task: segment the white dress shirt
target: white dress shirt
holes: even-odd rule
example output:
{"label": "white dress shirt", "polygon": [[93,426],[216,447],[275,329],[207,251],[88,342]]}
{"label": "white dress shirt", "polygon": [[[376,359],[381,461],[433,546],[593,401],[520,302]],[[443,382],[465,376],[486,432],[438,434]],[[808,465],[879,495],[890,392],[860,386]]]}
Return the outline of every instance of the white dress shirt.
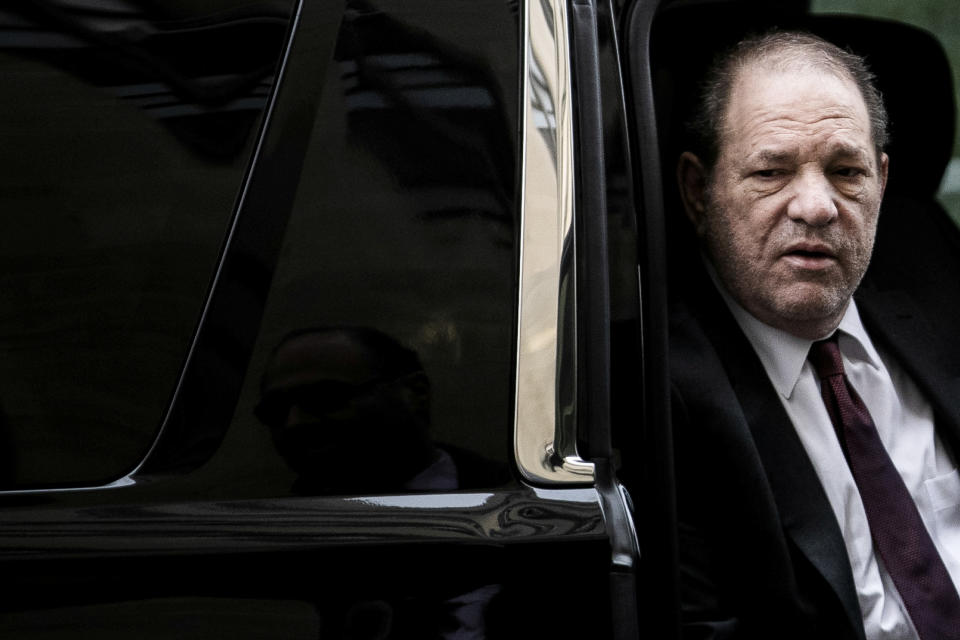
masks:
{"label": "white dress shirt", "polygon": [[[764,324],[741,307],[718,285],[721,294],[759,357],[819,477],[842,532],[850,562],[868,640],[914,640],[918,638],[891,578],[874,551],[864,507],[820,394],[819,380],[807,358],[812,342]],[[846,375],[870,412],[885,447],[910,492],[955,585],[960,589],[960,476],[934,429],[932,409],[906,374],[890,357],[878,353],[863,326],[855,304],[852,300],[837,330]]]}

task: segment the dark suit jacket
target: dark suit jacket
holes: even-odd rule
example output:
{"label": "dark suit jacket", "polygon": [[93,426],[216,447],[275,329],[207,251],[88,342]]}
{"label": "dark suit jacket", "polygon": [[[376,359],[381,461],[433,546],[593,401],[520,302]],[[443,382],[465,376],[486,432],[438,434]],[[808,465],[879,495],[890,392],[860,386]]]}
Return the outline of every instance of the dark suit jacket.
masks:
{"label": "dark suit jacket", "polygon": [[[835,638],[863,640],[864,634],[857,596],[840,529],[810,461],[757,356],[705,273],[701,272],[673,289],[684,299],[671,310],[671,371],[684,638],[828,639]],[[866,285],[855,295],[862,319],[874,342],[897,360],[913,378],[934,408],[938,432],[953,452],[960,451],[960,358],[950,358],[943,345],[925,326],[917,308],[902,293],[873,291]]]}

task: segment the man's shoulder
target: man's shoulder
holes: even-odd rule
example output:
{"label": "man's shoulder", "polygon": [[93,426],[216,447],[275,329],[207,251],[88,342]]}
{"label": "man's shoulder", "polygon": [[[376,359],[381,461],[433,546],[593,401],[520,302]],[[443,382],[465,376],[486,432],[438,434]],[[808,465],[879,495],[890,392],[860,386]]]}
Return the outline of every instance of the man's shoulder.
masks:
{"label": "man's shoulder", "polygon": [[676,381],[691,377],[697,380],[721,379],[727,376],[723,364],[725,360],[752,353],[750,346],[731,313],[706,273],[702,267],[687,274],[684,279],[673,284],[669,310],[669,337],[671,378]]}
{"label": "man's shoulder", "polygon": [[[757,358],[719,296],[714,291],[715,300],[676,301],[671,305],[669,328],[669,363],[675,431],[678,435],[692,428],[699,434],[696,438],[709,437],[708,433],[747,436],[747,424],[735,386],[740,371],[751,363],[746,359]],[[746,392],[741,385],[740,393]]]}

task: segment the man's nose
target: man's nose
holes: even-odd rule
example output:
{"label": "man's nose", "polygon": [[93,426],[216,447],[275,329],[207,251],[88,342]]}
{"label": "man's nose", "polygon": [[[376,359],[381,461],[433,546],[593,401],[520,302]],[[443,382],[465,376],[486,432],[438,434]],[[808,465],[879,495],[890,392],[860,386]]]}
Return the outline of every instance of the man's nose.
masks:
{"label": "man's nose", "polygon": [[808,172],[797,175],[793,196],[788,204],[787,215],[793,220],[817,227],[831,224],[838,216],[838,211],[834,197],[832,186],[827,178],[822,173],[814,172]]}

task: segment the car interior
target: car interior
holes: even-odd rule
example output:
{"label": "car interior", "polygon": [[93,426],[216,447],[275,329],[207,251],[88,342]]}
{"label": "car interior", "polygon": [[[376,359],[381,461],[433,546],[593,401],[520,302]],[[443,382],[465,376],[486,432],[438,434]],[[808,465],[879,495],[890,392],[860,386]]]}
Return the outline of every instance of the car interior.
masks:
{"label": "car interior", "polygon": [[[645,305],[649,306],[678,294],[700,258],[694,233],[683,211],[676,184],[675,167],[688,142],[685,131],[700,79],[715,54],[746,36],[775,28],[807,30],[865,57],[888,109],[890,170],[872,262],[865,281],[876,288],[906,291],[913,309],[919,308],[949,361],[960,348],[955,328],[960,317],[960,231],[937,194],[952,157],[956,124],[956,104],[950,59],[934,34],[903,22],[851,14],[813,14],[808,1],[778,3],[689,1],[661,2],[647,35],[643,17],[634,14],[625,34],[624,55],[628,58],[633,107],[630,111],[634,133],[633,150],[639,157],[649,152],[649,138],[643,139],[643,75],[648,72],[656,118],[655,134],[659,156],[641,158],[645,173],[659,161],[662,208],[647,194],[638,206],[638,225],[648,235],[646,250],[641,246],[641,272],[648,272]],[[641,527],[641,547],[658,548],[659,558],[646,557],[642,591],[651,602],[658,601],[663,632],[671,634],[670,606],[675,567],[670,550],[675,529],[669,497],[672,493],[672,469],[663,462],[655,487],[649,484],[638,491],[638,500],[646,505],[646,527]],[[647,310],[644,350],[646,361],[657,346],[649,331],[657,332]],[[657,442],[664,457],[669,457],[670,435],[643,434],[647,442]],[[646,465],[657,465],[647,455]],[[648,417],[655,408],[646,406]]]}

